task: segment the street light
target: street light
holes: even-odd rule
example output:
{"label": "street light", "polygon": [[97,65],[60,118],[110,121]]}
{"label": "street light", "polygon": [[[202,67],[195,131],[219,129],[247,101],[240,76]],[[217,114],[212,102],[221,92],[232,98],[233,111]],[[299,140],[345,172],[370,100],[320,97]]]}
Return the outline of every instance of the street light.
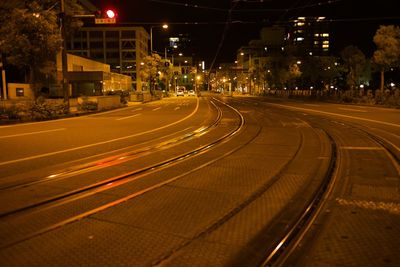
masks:
{"label": "street light", "polygon": [[168,25],[166,24],[161,25],[163,26],[151,26],[150,31],[150,39],[151,53],[153,53],[153,28],[162,27],[164,29],[168,29]]}
{"label": "street light", "polygon": [[66,19],[65,12],[65,4],[64,0],[59,0],[61,1],[60,24],[62,41],[61,50],[62,73],[62,86],[64,97],[64,105],[65,103],[68,111],[68,113],[70,108],[69,97],[69,87],[67,79],[67,56],[66,47],[67,49],[66,30],[65,23]]}

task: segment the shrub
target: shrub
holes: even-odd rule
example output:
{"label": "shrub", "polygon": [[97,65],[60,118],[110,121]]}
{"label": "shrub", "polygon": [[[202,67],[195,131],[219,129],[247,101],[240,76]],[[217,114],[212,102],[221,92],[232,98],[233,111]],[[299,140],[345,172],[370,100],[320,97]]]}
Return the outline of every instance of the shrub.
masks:
{"label": "shrub", "polygon": [[87,100],[83,99],[85,100],[79,105],[79,109],[82,111],[97,111],[98,109],[98,103],[94,101]]}

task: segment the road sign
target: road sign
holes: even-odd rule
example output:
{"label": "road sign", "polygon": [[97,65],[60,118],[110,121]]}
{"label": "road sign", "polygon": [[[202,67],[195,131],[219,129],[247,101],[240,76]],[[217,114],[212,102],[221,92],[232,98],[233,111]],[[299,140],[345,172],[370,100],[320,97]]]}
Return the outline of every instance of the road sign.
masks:
{"label": "road sign", "polygon": [[115,24],[116,22],[116,18],[95,18],[95,24]]}

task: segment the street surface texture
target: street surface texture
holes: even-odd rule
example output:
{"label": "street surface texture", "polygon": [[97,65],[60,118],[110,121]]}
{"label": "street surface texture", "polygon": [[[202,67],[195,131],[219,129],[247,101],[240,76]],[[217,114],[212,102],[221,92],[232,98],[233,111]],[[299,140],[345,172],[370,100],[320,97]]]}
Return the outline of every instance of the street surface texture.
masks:
{"label": "street surface texture", "polygon": [[174,97],[144,104],[133,104],[121,109],[80,117],[45,122],[20,124],[0,127],[0,189],[0,261],[2,266],[299,266],[400,266],[400,188],[400,111],[393,109],[252,97],[203,94],[202,97]]}

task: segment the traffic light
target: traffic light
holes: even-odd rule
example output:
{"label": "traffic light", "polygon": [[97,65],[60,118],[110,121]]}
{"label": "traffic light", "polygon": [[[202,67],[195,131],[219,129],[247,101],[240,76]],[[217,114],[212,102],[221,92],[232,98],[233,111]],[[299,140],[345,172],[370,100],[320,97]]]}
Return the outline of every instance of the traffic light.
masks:
{"label": "traffic light", "polygon": [[113,9],[106,9],[104,13],[105,13],[105,17],[108,18],[112,19],[116,18],[117,14]]}
{"label": "traffic light", "polygon": [[99,13],[100,17],[96,18],[95,19],[95,24],[115,24],[118,15],[115,9],[111,8],[108,8],[104,9],[100,12]]}

